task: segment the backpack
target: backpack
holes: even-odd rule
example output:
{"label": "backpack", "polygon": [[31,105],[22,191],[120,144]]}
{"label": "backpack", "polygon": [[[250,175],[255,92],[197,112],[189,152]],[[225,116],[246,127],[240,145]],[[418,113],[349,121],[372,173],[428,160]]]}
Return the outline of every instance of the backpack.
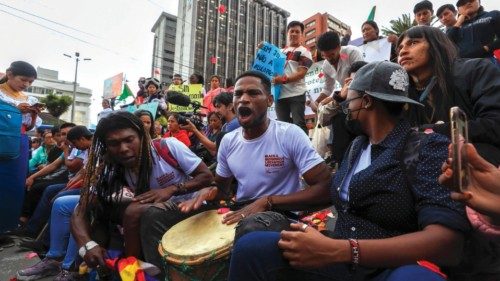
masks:
{"label": "backpack", "polygon": [[0,100],[0,159],[14,159],[19,157],[21,148],[21,137],[22,115],[18,108],[4,102]]}
{"label": "backpack", "polygon": [[161,157],[164,160],[171,166],[176,169],[182,172],[183,172],[178,162],[173,156],[170,151],[168,145],[161,145],[161,139],[156,139],[152,141],[154,149]]}

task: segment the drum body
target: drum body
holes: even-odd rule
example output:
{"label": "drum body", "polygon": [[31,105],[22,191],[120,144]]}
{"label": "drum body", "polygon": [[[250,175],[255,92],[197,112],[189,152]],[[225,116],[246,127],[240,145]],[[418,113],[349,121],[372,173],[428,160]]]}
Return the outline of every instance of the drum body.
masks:
{"label": "drum body", "polygon": [[175,225],[164,234],[159,246],[159,251],[165,263],[165,273],[168,280],[176,281],[207,280],[226,280],[229,267],[229,257],[233,243],[235,231],[235,225],[226,225],[221,223],[222,219],[222,215],[218,214],[216,210],[212,210],[197,214]]}

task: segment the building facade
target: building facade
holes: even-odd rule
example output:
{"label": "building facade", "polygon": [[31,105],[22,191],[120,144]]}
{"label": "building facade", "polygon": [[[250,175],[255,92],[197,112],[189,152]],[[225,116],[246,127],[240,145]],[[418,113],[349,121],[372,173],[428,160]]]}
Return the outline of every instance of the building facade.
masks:
{"label": "building facade", "polygon": [[155,34],[154,39],[152,62],[152,71],[151,77],[155,77],[164,83],[170,84],[174,73],[174,60],[176,36],[177,17],[173,15],[163,12],[152,27],[151,31]]}
{"label": "building facade", "polygon": [[266,41],[281,47],[286,44],[286,29],[287,19],[290,13],[264,0],[180,0],[179,4],[175,55],[174,72],[180,74],[184,77],[194,73],[202,74],[207,82],[210,76],[214,74],[221,76],[223,81],[227,78],[234,78],[241,73],[250,68],[255,56],[257,46],[260,42]]}
{"label": "building facade", "polygon": [[317,13],[303,21],[304,27],[305,27],[304,34],[304,45],[310,50],[314,57],[316,57],[316,42],[318,37],[323,33],[329,31],[336,31],[341,37],[349,28],[349,26],[333,16],[327,13],[319,14],[321,13]]}
{"label": "building facade", "polygon": [[[25,92],[40,99],[46,95],[52,93],[58,95],[64,95],[73,97],[73,82],[59,80],[58,75],[58,71],[37,67],[37,78]],[[74,124],[88,126],[90,123],[90,109],[92,94],[92,90],[77,85],[76,93]],[[61,119],[69,122],[71,119],[71,104],[69,108],[60,118]]]}

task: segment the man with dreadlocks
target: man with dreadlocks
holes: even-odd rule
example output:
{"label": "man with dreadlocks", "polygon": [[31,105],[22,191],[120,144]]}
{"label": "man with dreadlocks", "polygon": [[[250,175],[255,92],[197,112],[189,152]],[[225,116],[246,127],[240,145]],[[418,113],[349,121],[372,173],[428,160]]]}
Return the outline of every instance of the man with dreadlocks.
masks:
{"label": "man with dreadlocks", "polygon": [[[116,112],[100,120],[95,132],[91,151],[89,157],[80,202],[72,217],[71,231],[80,249],[79,253],[90,267],[104,265],[105,249],[109,240],[109,225],[118,224],[123,227],[125,256],[142,257],[142,251],[145,260],[158,266],[162,264],[151,260],[160,256],[157,252],[149,249],[141,250],[141,238],[139,229],[142,225],[141,216],[150,209],[170,210],[168,222],[148,224],[143,227],[152,229],[151,233],[162,233],[157,237],[147,237],[156,243],[168,228],[195,213],[185,214],[178,211],[177,203],[192,197],[193,192],[211,183],[212,176],[205,164],[183,144],[173,138],[164,139],[157,145],[152,143],[139,118],[129,112]],[[177,166],[172,163],[172,158],[177,161]],[[170,162],[164,155],[170,155]],[[90,217],[94,222],[91,228]]]}

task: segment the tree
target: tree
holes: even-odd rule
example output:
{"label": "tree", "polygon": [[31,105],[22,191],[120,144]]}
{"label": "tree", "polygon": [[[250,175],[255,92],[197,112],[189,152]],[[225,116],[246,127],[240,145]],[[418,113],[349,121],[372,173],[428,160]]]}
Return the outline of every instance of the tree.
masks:
{"label": "tree", "polygon": [[411,27],[416,25],[416,21],[412,20],[410,14],[402,14],[401,18],[395,19],[397,20],[392,20],[389,22],[391,26],[390,27],[390,28],[383,27],[382,29],[382,33],[386,36],[390,34],[394,34],[398,36],[400,35]]}
{"label": "tree", "polygon": [[55,118],[59,118],[63,113],[67,111],[70,105],[72,104],[73,100],[72,98],[68,96],[62,95],[59,96],[52,93],[40,99],[42,102],[46,104],[47,109],[51,115],[55,117]]}
{"label": "tree", "polygon": [[[390,28],[383,27],[382,30],[382,34],[386,36],[390,34],[394,34],[398,36],[399,36],[404,32],[410,28],[417,25],[416,21],[411,19],[411,15],[409,14],[402,14],[401,18],[395,19],[397,20],[392,20],[389,22],[391,26],[390,27]],[[432,15],[431,20],[431,26],[436,26],[436,24],[440,25],[439,19],[436,16]]]}

